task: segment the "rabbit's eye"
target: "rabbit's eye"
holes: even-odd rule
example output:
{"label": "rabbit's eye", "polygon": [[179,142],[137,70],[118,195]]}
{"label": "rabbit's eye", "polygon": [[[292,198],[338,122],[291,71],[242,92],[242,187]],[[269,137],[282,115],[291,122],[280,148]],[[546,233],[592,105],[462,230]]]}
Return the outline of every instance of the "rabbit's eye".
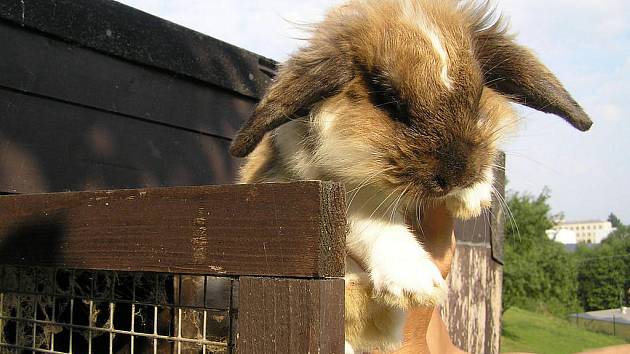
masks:
{"label": "rabbit's eye", "polygon": [[392,119],[405,124],[410,124],[410,121],[407,106],[403,99],[397,94],[396,90],[379,77],[371,77],[366,80],[368,83],[369,96],[374,106],[386,112]]}

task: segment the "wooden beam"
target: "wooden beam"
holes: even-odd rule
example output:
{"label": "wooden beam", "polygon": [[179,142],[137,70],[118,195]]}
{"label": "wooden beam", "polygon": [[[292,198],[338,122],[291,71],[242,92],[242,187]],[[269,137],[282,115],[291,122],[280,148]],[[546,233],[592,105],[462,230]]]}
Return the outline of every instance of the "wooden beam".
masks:
{"label": "wooden beam", "polygon": [[206,82],[256,99],[261,97],[263,92],[275,70],[275,62],[237,47],[135,9],[115,1],[102,0],[43,1],[39,0],[9,0],[0,2],[0,19],[30,29],[85,47],[130,61],[158,68]]}
{"label": "wooden beam", "polygon": [[343,188],[338,184],[322,182],[300,182],[289,184],[238,185],[198,187],[187,187],[4,196],[0,197],[0,262],[5,264],[128,271],[148,271],[237,276],[244,275],[302,277],[341,277],[344,271],[345,205]]}
{"label": "wooden beam", "polygon": [[305,279],[282,279],[242,277],[239,282],[239,307],[235,353],[344,353],[344,279],[311,280]]}
{"label": "wooden beam", "polygon": [[224,184],[233,182],[240,161],[228,155],[229,140],[126,117],[121,115],[0,88],[0,191],[12,193],[33,193],[90,190],[192,185]]}
{"label": "wooden beam", "polygon": [[[236,93],[168,72],[126,61],[52,38],[0,21],[0,47],[4,56],[0,63],[0,86],[55,101],[89,108],[103,112],[117,114],[118,119],[133,118],[149,121],[183,130],[222,137],[228,140],[233,136],[243,122],[249,118],[256,101]],[[46,109],[51,110],[45,103]]]}

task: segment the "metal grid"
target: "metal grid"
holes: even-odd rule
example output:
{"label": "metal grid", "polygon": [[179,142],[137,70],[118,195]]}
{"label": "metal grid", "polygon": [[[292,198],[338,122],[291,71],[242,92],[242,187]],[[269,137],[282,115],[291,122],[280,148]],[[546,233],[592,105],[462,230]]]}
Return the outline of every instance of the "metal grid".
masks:
{"label": "metal grid", "polygon": [[0,353],[110,354],[223,353],[232,353],[232,326],[236,312],[233,305],[237,280],[229,278],[175,274],[96,271],[6,266],[0,265]]}

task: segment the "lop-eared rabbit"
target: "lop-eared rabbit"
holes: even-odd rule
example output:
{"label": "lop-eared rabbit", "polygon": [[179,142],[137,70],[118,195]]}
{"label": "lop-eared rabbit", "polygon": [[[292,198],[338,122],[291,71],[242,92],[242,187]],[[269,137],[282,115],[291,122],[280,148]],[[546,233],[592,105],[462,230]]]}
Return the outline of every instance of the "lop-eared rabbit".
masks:
{"label": "lop-eared rabbit", "polygon": [[423,208],[441,202],[458,218],[476,217],[491,201],[493,170],[499,144],[514,132],[519,120],[509,102],[515,102],[562,117],[575,128],[586,132],[593,123],[552,73],[528,50],[517,44],[507,32],[505,21],[495,14],[488,2],[470,2],[451,0],[352,0],[328,12],[326,19],[313,28],[310,41],[281,66],[277,77],[231,146],[232,155],[248,158],[241,171],[241,183],[285,182],[299,180],[329,180],[343,182],[347,191],[349,232],[347,236],[346,303],[346,352],[395,349],[400,345],[406,310],[418,306],[433,306],[442,302],[446,293],[446,284],[442,275],[414,234],[412,225],[421,217]]}

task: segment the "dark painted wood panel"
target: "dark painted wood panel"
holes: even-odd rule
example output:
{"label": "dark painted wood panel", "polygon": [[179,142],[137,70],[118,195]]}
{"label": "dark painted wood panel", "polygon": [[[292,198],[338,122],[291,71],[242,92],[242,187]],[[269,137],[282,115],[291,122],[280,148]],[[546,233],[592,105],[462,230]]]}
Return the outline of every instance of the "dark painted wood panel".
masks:
{"label": "dark painted wood panel", "polygon": [[479,244],[490,244],[491,239],[490,226],[489,219],[490,221],[490,213],[485,211],[484,211],[480,217],[464,221],[459,220],[455,222],[455,233],[458,242],[463,242]]}
{"label": "dark painted wood panel", "polygon": [[123,117],[118,115],[0,89],[0,191],[18,193],[55,192],[59,191],[131,188],[154,186],[223,184],[232,182],[240,162],[228,154],[229,141],[208,136]]}
{"label": "dark painted wood panel", "polygon": [[327,218],[331,210],[341,210],[344,204],[343,189],[339,184],[317,182],[302,182],[293,184],[240,185],[200,187],[184,187],[152,189],[0,196],[0,261],[5,264],[128,271],[178,272],[200,274],[311,277],[343,276],[344,266],[345,218]]}
{"label": "dark painted wood panel", "polygon": [[272,70],[275,62],[229,44],[110,0],[5,0],[0,2],[0,17],[8,21],[58,37],[66,41],[90,48],[131,61],[159,68],[214,84],[250,97],[259,98],[269,81],[269,76],[263,72]]}
{"label": "dark painted wood panel", "polygon": [[229,91],[175,74],[132,63],[44,36],[0,21],[0,46],[4,56],[0,63],[0,86],[14,89],[108,111],[184,128],[193,131],[231,138],[244,120],[248,119],[256,100]]}
{"label": "dark painted wood panel", "polygon": [[288,354],[301,353],[344,353],[344,331],[343,327],[344,305],[344,279],[312,280],[257,278],[241,277],[240,282],[240,307],[238,317],[238,333],[236,345],[236,353],[284,353]]}

